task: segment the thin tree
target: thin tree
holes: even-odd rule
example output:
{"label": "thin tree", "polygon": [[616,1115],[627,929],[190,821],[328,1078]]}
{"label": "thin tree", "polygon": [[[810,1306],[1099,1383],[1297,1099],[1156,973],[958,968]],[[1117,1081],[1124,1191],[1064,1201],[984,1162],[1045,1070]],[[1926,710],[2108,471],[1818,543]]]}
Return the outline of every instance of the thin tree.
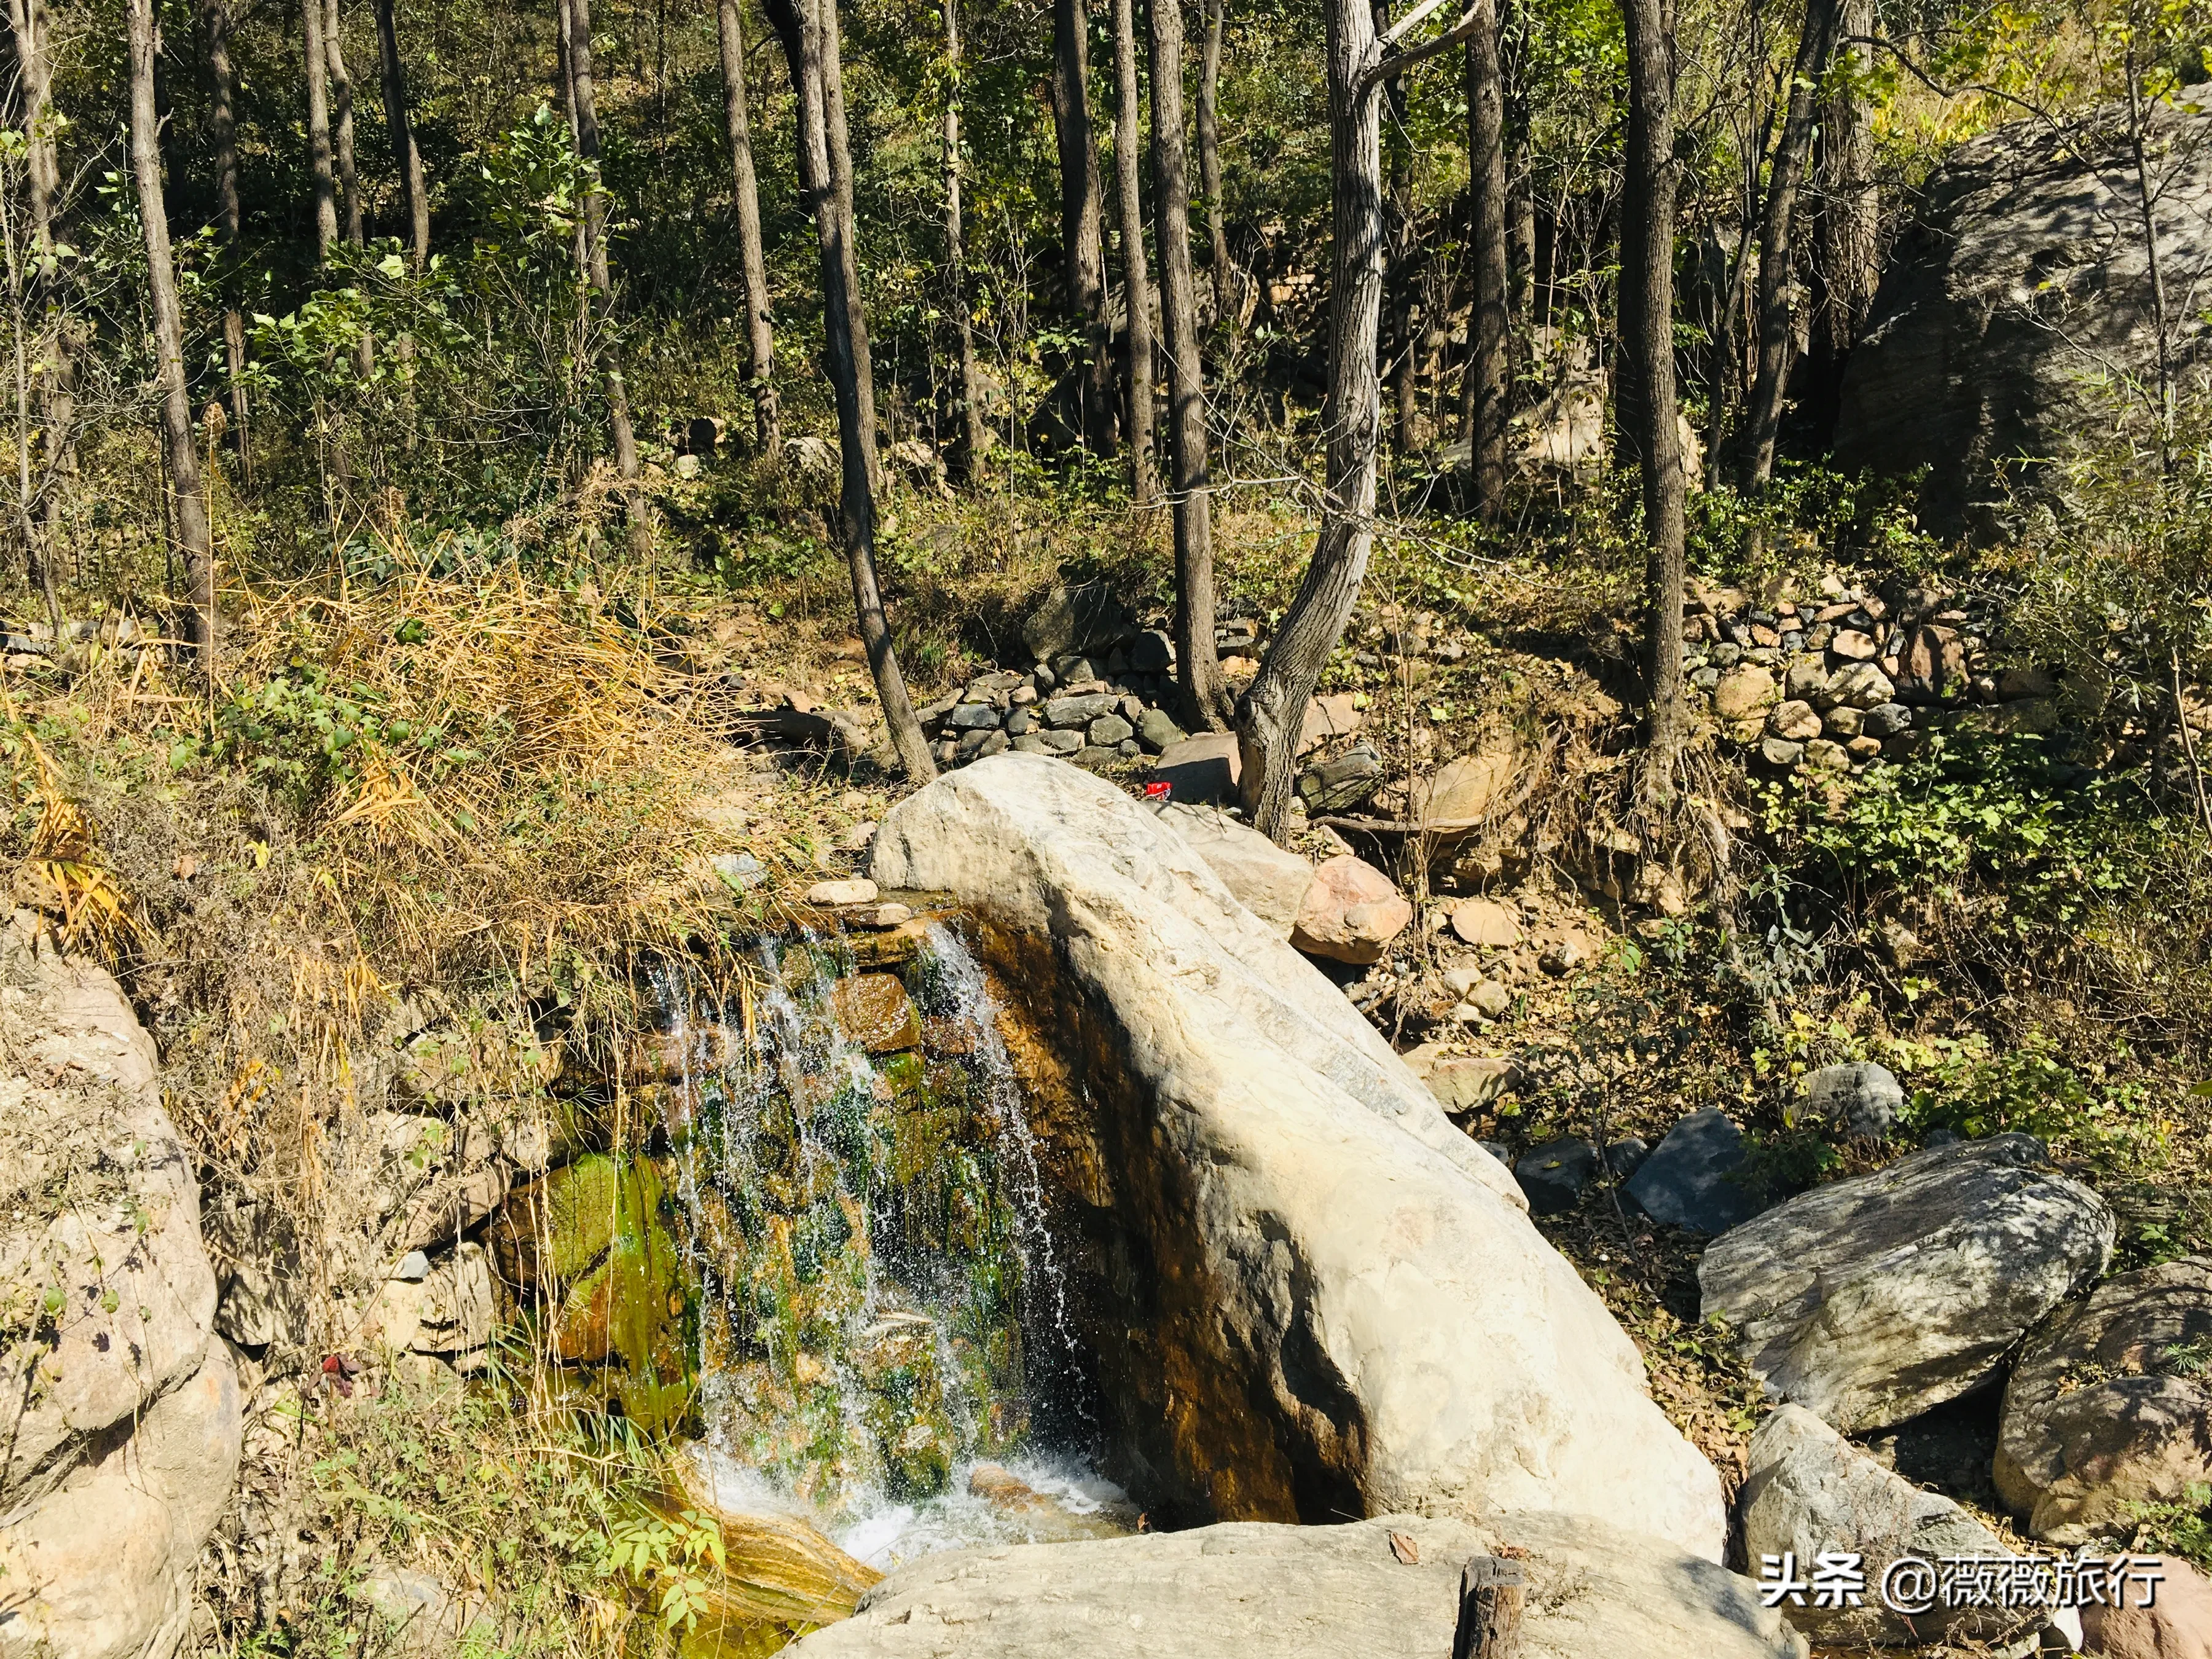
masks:
{"label": "thin tree", "polygon": [[1206,30],[1201,53],[1201,69],[1195,109],[1195,123],[1201,191],[1204,196],[1210,246],[1209,267],[1217,314],[1235,329],[1239,320],[1237,276],[1229,254],[1218,125],[1219,80],[1224,29],[1225,0],[1206,0]]}
{"label": "thin tree", "polygon": [[[856,250],[856,217],[848,131],[842,90],[842,23],[835,0],[820,0],[817,11],[820,31],[819,63],[830,180],[846,228],[848,252]],[[858,301],[857,276],[850,290],[856,298],[852,313],[859,344],[854,361],[855,388],[868,441],[862,447],[862,459],[868,470],[872,496],[881,495],[887,486],[875,438],[878,428],[865,318]]]}
{"label": "thin tree", "polygon": [[848,559],[860,631],[895,749],[909,779],[919,784],[934,777],[936,770],[896,659],[875,565],[874,425],[872,404],[863,399],[861,366],[868,361],[869,343],[860,297],[853,216],[838,193],[833,166],[835,131],[829,94],[837,42],[833,0],[766,0],[766,13],[783,46],[796,98],[796,159],[800,193],[817,228],[823,299],[824,354],[838,413],[841,461],[840,530]]}
{"label": "thin tree", "polygon": [[1111,454],[1114,440],[1113,365],[1105,310],[1101,173],[1089,103],[1089,20],[1085,0],[1054,0],[1054,50],[1051,88],[1061,183],[1061,235],[1069,305],[1084,334],[1080,376],[1081,422],[1085,447],[1095,455]]}
{"label": "thin tree", "polygon": [[1820,188],[1816,270],[1819,297],[1808,370],[1812,383],[1808,402],[1820,451],[1829,448],[1838,410],[1843,372],[1870,310],[1879,277],[1879,191],[1875,175],[1872,110],[1865,93],[1875,21],[1871,0],[1841,0],[1836,64],[1851,72],[1831,76],[1832,82],[1819,125]]}
{"label": "thin tree", "polygon": [[230,410],[240,483],[251,483],[251,448],[248,427],[249,403],[245,374],[245,317],[233,289],[242,220],[235,119],[236,75],[229,50],[233,21],[228,0],[202,0],[201,18],[210,83],[209,137],[216,185],[216,228],[221,244],[233,268],[226,283],[223,329]]}
{"label": "thin tree", "polygon": [[340,0],[326,0],[324,24],[324,44],[329,73],[332,140],[343,214],[345,240],[358,248],[364,242],[363,210],[356,165],[353,82],[343,56]]}
{"label": "thin tree", "polygon": [[210,670],[217,646],[213,547],[206,495],[198,454],[183,356],[181,317],[167,221],[155,95],[155,0],[126,0],[130,88],[130,145],[132,173],[149,262],[149,289],[161,400],[161,435],[174,511],[175,532],[185,576],[185,631],[188,643]]}
{"label": "thin tree", "polygon": [[[61,530],[61,492],[58,486],[74,454],[75,404],[69,324],[53,228],[60,184],[52,82],[51,41],[46,6],[38,0],[9,0],[9,17],[17,58],[19,116],[25,137],[25,187],[29,221],[28,271],[9,232],[9,278],[15,315],[20,501],[27,576],[42,594],[58,645],[63,619],[52,556]],[[29,404],[33,377],[27,360],[24,337],[33,310],[42,314],[40,358],[35,378],[43,452],[39,481],[33,484]]]}
{"label": "thin tree", "polygon": [[1740,483],[1747,492],[1763,489],[1771,473],[1794,337],[1792,318],[1796,259],[1795,221],[1806,160],[1814,128],[1820,88],[1835,46],[1840,14],[1839,0],[1808,0],[1786,110],[1771,164],[1760,238],[1756,319],[1758,337],[1756,373],[1741,439]]}
{"label": "thin tree", "polygon": [[1327,0],[1324,7],[1332,147],[1333,224],[1328,387],[1324,411],[1327,452],[1322,516],[1312,559],[1239,711],[1240,791],[1249,822],[1270,838],[1280,837],[1288,814],[1296,749],[1311,691],[1356,603],[1371,551],[1382,416],[1377,354],[1384,283],[1384,220],[1379,81],[1385,66],[1369,0]]}
{"label": "thin tree", "polygon": [[1465,79],[1468,115],[1473,291],[1464,406],[1476,514],[1485,523],[1496,524],[1504,514],[1510,370],[1509,350],[1510,310],[1504,87],[1495,0],[1477,0],[1478,21],[1466,42]]}
{"label": "thin tree", "polygon": [[1169,446],[1171,470],[1176,592],[1176,635],[1179,680],[1190,718],[1216,731],[1228,729],[1231,704],[1216,650],[1208,438],[1205,422],[1205,389],[1188,228],[1188,184],[1182,82],[1184,40],[1180,0],[1150,0],[1156,237],[1160,264],[1162,324],[1169,380]]}
{"label": "thin tree", "polygon": [[403,211],[409,223],[410,256],[415,269],[419,272],[428,262],[430,240],[430,208],[424,169],[410,112],[405,76],[397,29],[395,0],[375,0],[375,14],[379,37],[382,101],[399,177]]}
{"label": "thin tree", "polygon": [[339,229],[332,152],[327,78],[327,53],[325,43],[324,0],[301,0],[307,134],[315,223],[317,264],[326,265]]}
{"label": "thin tree", "polygon": [[1151,507],[1158,494],[1154,392],[1156,379],[1152,287],[1145,245],[1141,186],[1140,111],[1133,0],[1112,0],[1116,106],[1115,133],[1118,220],[1123,269],[1126,325],[1123,373],[1133,504],[1140,508]]}
{"label": "thin tree", "polygon": [[959,462],[963,476],[972,482],[979,476],[987,440],[966,270],[963,217],[960,117],[963,77],[957,0],[941,0],[945,44],[945,86],[942,126],[946,260],[947,306],[954,323],[957,349],[961,429]]}
{"label": "thin tree", "polygon": [[[599,172],[600,149],[592,69],[589,0],[565,0],[571,19],[568,61],[576,111],[574,134],[577,153],[590,173],[581,216],[589,285],[602,325],[611,321],[612,295],[606,240],[606,195]],[[648,556],[653,545],[641,481],[641,466],[618,348],[610,340],[602,348],[617,472],[625,487],[628,543],[635,557]]]}
{"label": "thin tree", "polygon": [[744,284],[748,354],[748,380],[756,414],[756,442],[761,453],[775,461],[781,454],[780,407],[775,389],[772,297],[768,286],[757,185],[750,132],[746,58],[739,0],[718,0],[718,33],[724,85],[726,126],[732,153],[733,202],[738,222],[741,273]]}
{"label": "thin tree", "polygon": [[1673,24],[1672,0],[1620,0],[1626,37],[1630,98],[1622,216],[1620,316],[1625,373],[1619,414],[1626,448],[1640,468],[1647,569],[1645,600],[1646,751],[1639,781],[1640,800],[1655,812],[1673,799],[1686,724],[1682,685],[1685,483],[1680,441],[1674,358],[1673,258],[1678,181],[1674,150]]}

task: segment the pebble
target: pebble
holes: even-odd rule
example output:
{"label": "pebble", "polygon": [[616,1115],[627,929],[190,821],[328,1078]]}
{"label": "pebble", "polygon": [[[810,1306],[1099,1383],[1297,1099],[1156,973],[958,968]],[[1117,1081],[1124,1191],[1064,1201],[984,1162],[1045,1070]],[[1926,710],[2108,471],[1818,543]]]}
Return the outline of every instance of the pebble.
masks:
{"label": "pebble", "polygon": [[865,878],[819,881],[808,889],[803,897],[807,904],[829,908],[834,908],[874,903],[878,896],[877,883]]}

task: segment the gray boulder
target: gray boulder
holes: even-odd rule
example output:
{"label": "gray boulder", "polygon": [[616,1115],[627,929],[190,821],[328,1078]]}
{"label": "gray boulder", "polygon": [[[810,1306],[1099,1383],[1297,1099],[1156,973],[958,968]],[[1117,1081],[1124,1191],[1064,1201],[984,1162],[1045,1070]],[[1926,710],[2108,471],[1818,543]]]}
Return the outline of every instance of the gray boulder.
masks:
{"label": "gray boulder", "polygon": [[1597,1147],[1585,1140],[1570,1138],[1553,1141],[1532,1149],[1515,1165],[1515,1175],[1528,1199],[1533,1214],[1556,1214],[1572,1208],[1594,1178],[1600,1156]]}
{"label": "gray boulder", "polygon": [[1057,729],[1070,729],[1087,726],[1095,721],[1111,714],[1118,700],[1109,693],[1098,692],[1058,696],[1049,699],[1041,706],[1045,726]]}
{"label": "gray boulder", "polygon": [[[1996,130],[1956,151],[1926,186],[1921,216],[1893,252],[1861,341],[1844,374],[1834,450],[1838,467],[1905,476],[1929,469],[1918,509],[1922,525],[1942,537],[1991,527],[1985,509],[1999,495],[1996,471],[2019,457],[2060,458],[2076,436],[2110,429],[2114,395],[2099,388],[2118,379],[2155,384],[2152,286],[2124,126],[2112,107],[2058,130],[2035,119]],[[2159,200],[2159,252],[2168,287],[2200,282],[2212,255],[2212,115],[2203,113],[2212,88],[2190,88],[2154,117],[2150,147]],[[2201,359],[2203,331],[2184,324],[2177,341],[2185,363]]]}
{"label": "gray boulder", "polygon": [[1147,1264],[1143,1273],[1103,1273],[1071,1293],[1103,1400],[1109,1468],[1142,1468],[1163,1508],[1194,1520],[1286,1520],[1420,1508],[1463,1516],[1540,1506],[1596,1516],[1717,1560],[1724,1522],[1716,1474],[1648,1398],[1641,1358],[1591,1291],[1534,1229],[1511,1174],[1452,1126],[1434,1098],[1340,992],[1245,907],[1183,838],[1109,783],[1036,757],[1007,754],[942,778],[885,814],[873,846],[872,874],[885,886],[945,891],[973,912],[1025,1039],[1012,1047],[1047,1144],[1040,1164],[1074,1185],[1066,1208],[1095,1232],[1071,1243],[1072,1260]]}
{"label": "gray boulder", "polygon": [[1812,1189],[1722,1236],[1707,1249],[1699,1267],[1703,1315],[1725,1316],[1749,1367],[1773,1398],[1804,1405],[1845,1433],[1899,1423],[1987,1382],[2023,1335],[2067,1297],[2102,1272],[2113,1246],[2114,1215],[2094,1191],[2044,1168],[2044,1148],[2030,1136],[2008,1135],[1921,1151],[1875,1172]]}
{"label": "gray boulder", "polygon": [[2008,1384],[1993,1472],[1999,1493],[2033,1535],[2063,1544],[2081,1543],[2096,1529],[2126,1531],[2134,1503],[2182,1502],[2190,1486],[2212,1481],[2212,1258],[2192,1257],[2117,1276],[2030,1340]]}
{"label": "gray boulder", "polygon": [[1750,1188],[1737,1177],[1743,1165],[1747,1149],[1740,1129],[1717,1108],[1710,1108],[1681,1119],[1640,1164],[1625,1189],[1650,1218],[1665,1224],[1706,1234],[1723,1233],[1755,1214],[1760,1206]]}
{"label": "gray boulder", "polygon": [[1996,1536],[1949,1498],[1917,1488],[1856,1448],[1812,1413],[1787,1404],[1764,1419],[1749,1445],[1747,1474],[1738,1499],[1746,1559],[1754,1563],[1765,1555],[1794,1554],[1802,1577],[1820,1553],[1831,1550],[1861,1554],[1867,1583],[1863,1606],[1838,1607],[1785,1605],[1790,1623],[1826,1645],[1920,1646],[1935,1640],[1966,1638],[1995,1643],[2039,1622],[2039,1615],[1977,1609],[1934,1610],[1907,1625],[1883,1605],[1878,1593],[1884,1569],[1902,1555],[1933,1559],[1947,1556],[2000,1557],[2009,1553]]}
{"label": "gray boulder", "polygon": [[1828,1066],[1816,1070],[1805,1079],[1807,1110],[1820,1122],[1837,1127],[1852,1136],[1873,1139],[1885,1139],[1905,1104],[1902,1088],[1893,1073],[1878,1063],[1863,1061]]}
{"label": "gray boulder", "polygon": [[1071,653],[1102,652],[1136,633],[1138,621],[1114,583],[1095,582],[1048,588],[1022,628],[1023,640],[1032,658],[1040,663],[1054,662]]}
{"label": "gray boulder", "polygon": [[1401,1513],[1346,1526],[1234,1524],[1091,1542],[1026,1545],[929,1555],[898,1570],[864,1595],[853,1617],[805,1637],[788,1650],[795,1659],[1443,1659],[1452,1652],[1462,1568],[1470,1558],[1509,1547],[1522,1550],[1528,1590],[1520,1659],[1800,1659],[1806,1644],[1774,1612],[1761,1607],[1752,1581],[1657,1541],[1588,1517],[1509,1510],[1470,1523]]}
{"label": "gray boulder", "polygon": [[1221,802],[1236,800],[1241,772],[1239,741],[1235,733],[1205,733],[1173,743],[1157,758],[1152,775],[1154,780],[1169,783],[1174,800],[1187,802]]}

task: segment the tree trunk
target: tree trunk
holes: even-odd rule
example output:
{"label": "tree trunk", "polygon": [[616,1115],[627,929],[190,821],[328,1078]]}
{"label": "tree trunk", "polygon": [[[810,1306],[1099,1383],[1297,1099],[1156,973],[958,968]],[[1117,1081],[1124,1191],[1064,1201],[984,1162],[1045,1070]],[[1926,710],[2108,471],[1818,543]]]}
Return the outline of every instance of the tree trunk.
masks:
{"label": "tree trunk", "polygon": [[1061,232],[1069,303],[1084,333],[1084,358],[1080,366],[1081,416],[1085,445],[1094,454],[1106,456],[1113,452],[1115,416],[1110,339],[1106,322],[1102,216],[1102,186],[1095,132],[1088,106],[1088,13],[1085,0],[1054,0],[1054,66],[1051,86],[1061,182]]}
{"label": "tree trunk", "polygon": [[[856,217],[848,127],[842,80],[842,23],[836,0],[819,0],[818,15],[821,37],[819,58],[830,174],[845,227],[847,256],[856,262]],[[857,392],[867,437],[863,457],[868,469],[872,496],[883,494],[887,485],[877,447],[878,421],[868,337],[856,273],[850,285],[852,328],[858,347],[854,362]]]}
{"label": "tree trunk", "polygon": [[1482,15],[1466,44],[1466,88],[1468,109],[1473,289],[1465,398],[1475,513],[1486,524],[1497,524],[1504,514],[1510,365],[1507,184],[1504,150],[1503,81],[1494,0],[1477,0]]}
{"label": "tree trunk", "polygon": [[[206,497],[198,455],[183,355],[181,317],[167,222],[155,96],[155,0],[126,0],[130,76],[130,145],[132,170],[149,262],[149,290],[162,400],[161,426],[166,462],[174,500],[176,537],[185,570],[187,640],[204,665],[212,672],[217,644],[213,548]],[[311,10],[320,0],[306,0]]]}
{"label": "tree trunk", "polygon": [[[556,78],[565,119],[572,133],[575,131],[577,119],[573,56],[571,46],[574,31],[572,17],[565,0],[555,0],[556,27]],[[576,234],[580,272],[588,258],[583,254],[583,235],[580,218]]]}
{"label": "tree trunk", "polygon": [[[209,127],[217,195],[217,230],[226,254],[234,260],[242,222],[234,113],[236,77],[228,47],[232,22],[228,0],[203,0],[202,16],[210,85]],[[251,482],[251,448],[248,434],[249,404],[245,379],[245,316],[232,292],[226,295],[223,328],[230,404],[230,418],[241,485]],[[226,289],[235,282],[235,270],[226,272]]]}
{"label": "tree trunk", "polygon": [[719,40],[724,83],[726,125],[732,152],[733,197],[739,235],[740,267],[744,283],[748,352],[748,379],[756,414],[756,443],[772,463],[781,455],[780,411],[774,380],[775,369],[772,301],[766,273],[757,185],[750,134],[745,52],[739,0],[718,0]]}
{"label": "tree trunk", "polygon": [[1839,17],[1838,0],[1808,0],[1785,115],[1771,166],[1760,239],[1757,313],[1758,342],[1757,369],[1741,439],[1741,483],[1747,493],[1761,489],[1771,477],[1793,343],[1794,221],[1805,161],[1814,124],[1817,90],[1832,54]]}
{"label": "tree trunk", "polygon": [[1872,304],[1879,277],[1879,207],[1870,106],[1862,88],[1872,64],[1873,0],[1840,0],[1838,50],[1854,59],[1854,75],[1830,99],[1819,128],[1824,186],[1820,221],[1820,300],[1814,340],[1809,411],[1819,451],[1829,448],[1839,409],[1842,374]]}
{"label": "tree trunk", "polygon": [[783,46],[797,99],[796,155],[799,187],[816,224],[823,284],[825,356],[838,410],[841,459],[840,529],[846,550],[860,634],[894,745],[910,781],[919,784],[935,777],[935,769],[893,652],[873,556],[875,524],[873,407],[860,396],[869,345],[860,306],[852,218],[838,196],[833,163],[835,130],[828,94],[835,43],[834,0],[766,0],[766,12]]}
{"label": "tree trunk", "polygon": [[[1384,288],[1390,315],[1388,344],[1392,405],[1392,441],[1395,453],[1402,458],[1416,452],[1415,349],[1413,324],[1415,270],[1419,251],[1411,172],[1411,137],[1407,125],[1407,92],[1401,75],[1392,78],[1385,88],[1387,121],[1398,140],[1388,146],[1389,188],[1386,231],[1389,244]],[[1375,32],[1381,36],[1389,24],[1389,0],[1376,0],[1372,9]]]}
{"label": "tree trunk", "polygon": [[1626,186],[1621,223],[1620,326],[1624,370],[1621,429],[1642,475],[1644,532],[1648,546],[1646,593],[1646,751],[1639,793],[1646,808],[1656,810],[1674,798],[1686,720],[1682,688],[1685,482],[1680,447],[1673,330],[1673,261],[1677,177],[1674,163],[1673,13],[1670,0],[1620,0],[1626,35],[1630,94]]}
{"label": "tree trunk", "polygon": [[1227,730],[1231,703],[1216,652],[1208,440],[1205,422],[1205,391],[1188,230],[1188,191],[1182,88],[1183,33],[1180,0],[1150,0],[1156,237],[1160,264],[1162,324],[1169,380],[1169,437],[1174,510],[1178,674],[1190,719],[1212,730]]}
{"label": "tree trunk", "polygon": [[959,462],[963,476],[972,483],[980,477],[987,441],[969,292],[965,277],[960,126],[962,63],[957,0],[942,0],[946,58],[946,86],[942,131],[948,308],[954,321],[957,347],[961,429]]}
{"label": "tree trunk", "polygon": [[1195,115],[1201,191],[1204,195],[1210,244],[1209,269],[1217,313],[1235,332],[1241,323],[1237,276],[1228,251],[1225,205],[1218,131],[1218,98],[1221,59],[1225,23],[1225,0],[1206,0],[1206,28]]}
{"label": "tree trunk", "polygon": [[1141,189],[1141,142],[1133,0],[1112,0],[1116,103],[1115,137],[1118,210],[1127,318],[1124,374],[1133,503],[1139,508],[1151,507],[1158,494],[1154,397],[1156,377],[1152,289],[1145,243]]}
{"label": "tree trunk", "polygon": [[1240,711],[1241,795],[1250,823],[1270,838],[1280,838],[1288,816],[1297,745],[1313,688],[1356,603],[1371,550],[1381,425],[1381,388],[1376,361],[1384,278],[1384,237],[1379,88],[1366,81],[1380,54],[1369,0],[1325,0],[1333,173],[1333,226],[1328,392],[1323,422],[1328,441],[1322,520],[1311,561]]}
{"label": "tree trunk", "polygon": [[[574,95],[576,149],[592,172],[582,216],[589,283],[603,326],[611,322],[612,296],[605,228],[606,196],[597,173],[600,152],[591,46],[590,0],[565,0],[570,13],[569,64]],[[618,349],[610,342],[603,350],[617,473],[624,483],[629,547],[633,556],[644,559],[652,550],[651,532],[640,481],[641,471]]]}
{"label": "tree trunk", "polygon": [[337,177],[343,204],[345,239],[358,248],[364,243],[363,212],[356,167],[353,85],[343,56],[340,0],[326,0],[324,24],[324,41],[330,78],[332,130]]}
{"label": "tree trunk", "polygon": [[[64,620],[52,556],[61,531],[61,483],[74,455],[74,404],[67,311],[52,231],[59,179],[52,93],[51,43],[46,16],[39,0],[9,0],[9,16],[16,53],[21,121],[26,141],[26,191],[30,216],[32,281],[25,283],[20,260],[13,268],[18,307],[19,454],[27,577],[42,595],[58,645]],[[34,310],[44,330],[37,387],[43,450],[33,480],[23,331],[32,327]]]}
{"label": "tree trunk", "polygon": [[430,210],[423,166],[411,122],[404,66],[397,32],[395,0],[374,0],[380,46],[382,100],[394,155],[398,163],[403,209],[409,224],[411,261],[418,272],[428,264],[430,236]]}
{"label": "tree trunk", "polygon": [[307,95],[307,124],[314,215],[318,265],[325,265],[339,233],[328,97],[324,0],[301,0]]}

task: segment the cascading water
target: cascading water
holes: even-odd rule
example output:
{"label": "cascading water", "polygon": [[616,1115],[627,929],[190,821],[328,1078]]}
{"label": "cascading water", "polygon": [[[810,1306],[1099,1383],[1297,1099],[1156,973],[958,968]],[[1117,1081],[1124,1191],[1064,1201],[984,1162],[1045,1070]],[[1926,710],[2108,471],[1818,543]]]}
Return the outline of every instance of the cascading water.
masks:
{"label": "cascading water", "polygon": [[744,991],[719,1000],[672,972],[658,986],[679,1061],[664,1114],[679,1143],[678,1190],[690,1219],[688,1249],[701,1294],[701,1413],[708,1431],[695,1453],[724,1507],[787,1509],[809,1516],[872,1565],[967,1543],[1119,1534],[1134,1520],[1117,1490],[1091,1476],[1073,1450],[1086,1441],[1063,1277],[1048,1223],[1037,1152],[981,969],[951,927],[936,922],[895,971],[857,971],[846,940],[806,935],[763,945]]}

